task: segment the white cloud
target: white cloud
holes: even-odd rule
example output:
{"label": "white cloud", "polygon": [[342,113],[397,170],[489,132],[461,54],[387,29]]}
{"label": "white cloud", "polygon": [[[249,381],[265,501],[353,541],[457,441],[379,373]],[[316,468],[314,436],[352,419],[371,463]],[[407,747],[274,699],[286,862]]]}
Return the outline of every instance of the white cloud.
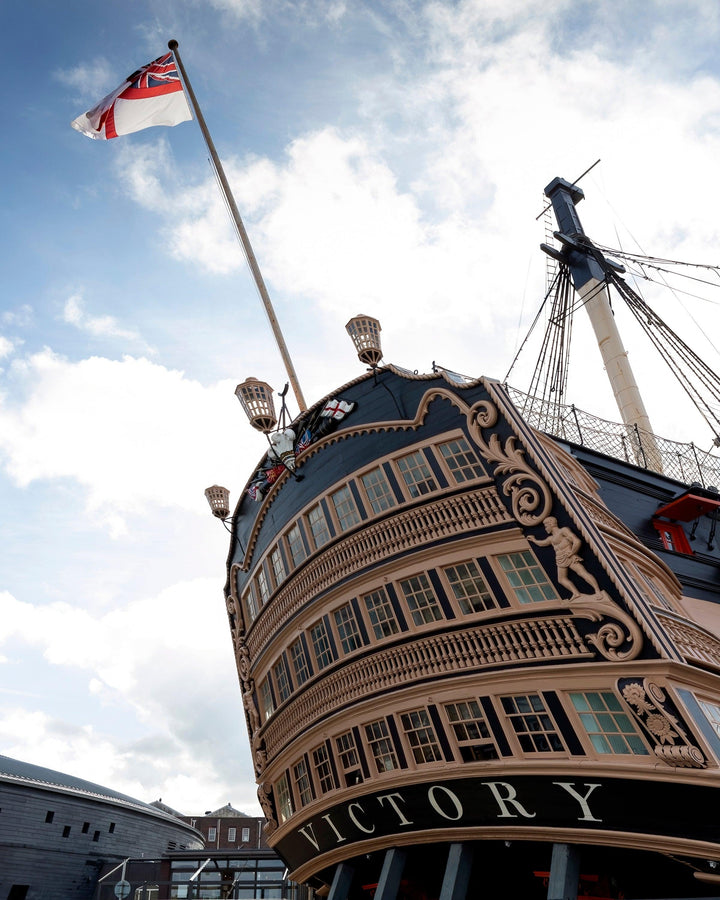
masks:
{"label": "white cloud", "polygon": [[93,105],[122,82],[121,73],[114,71],[108,60],[102,57],[97,57],[92,60],[67,69],[57,69],[52,76],[58,81],[73,89],[79,98]]}
{"label": "white cloud", "polygon": [[76,293],[69,297],[64,304],[63,313],[64,321],[96,337],[118,338],[123,340],[142,344],[145,352],[155,352],[148,346],[137,332],[120,326],[116,318],[110,315],[98,316],[89,315],[85,310],[82,295]]}
{"label": "white cloud", "polygon": [[0,359],[10,356],[14,349],[14,345],[12,341],[8,338],[0,334]]}

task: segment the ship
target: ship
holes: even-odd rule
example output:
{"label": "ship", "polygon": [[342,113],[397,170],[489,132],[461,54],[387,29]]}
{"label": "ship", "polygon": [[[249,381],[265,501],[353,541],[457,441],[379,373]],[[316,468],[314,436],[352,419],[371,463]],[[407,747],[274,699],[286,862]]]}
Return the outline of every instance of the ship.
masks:
{"label": "ship", "polygon": [[469,377],[435,365],[425,374],[383,362],[378,319],[358,315],[347,324],[364,371],[291,419],[284,401],[278,417],[269,385],[250,377],[236,391],[252,424],[268,436],[268,450],[250,476],[232,513],[227,490],[216,485],[206,492],[214,513],[231,532],[225,601],[268,842],[285,862],[291,879],[332,900],[461,900],[467,897],[543,898],[683,898],[720,896],[720,559],[714,536],[720,508],[718,457],[653,435],[606,305],[609,285],[624,285],[622,268],[584,234],[576,208],[584,193],[578,185],[557,177],[544,191],[557,219],[556,242],[542,249],[591,314],[618,398],[622,424],[613,427],[571,406],[549,405],[489,377]]}

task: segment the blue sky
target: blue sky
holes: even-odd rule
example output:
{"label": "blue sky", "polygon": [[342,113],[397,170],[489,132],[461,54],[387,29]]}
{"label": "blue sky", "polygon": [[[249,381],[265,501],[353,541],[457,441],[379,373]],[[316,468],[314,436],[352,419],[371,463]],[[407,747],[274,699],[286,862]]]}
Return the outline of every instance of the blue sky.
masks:
{"label": "blue sky", "polygon": [[[148,801],[158,798],[189,814],[224,804],[258,811],[222,595],[227,535],[208,513],[202,490],[217,481],[238,494],[265,445],[241,419],[234,386],[252,374],[281,389],[286,379],[256,292],[220,199],[196,123],[152,129],[102,144],[73,132],[68,123],[176,39],[232,186],[310,403],[360,372],[343,324],[360,311],[381,318],[386,360],[427,372],[434,360],[468,374],[503,378],[544,292],[542,189],[556,174],[572,179],[599,158],[603,160],[583,182],[587,198],[580,210],[587,231],[603,243],[696,262],[718,263],[720,188],[720,80],[716,53],[720,16],[715,0],[589,4],[561,0],[355,1],[345,0],[177,0],[151,3],[9,1],[0,10],[2,153],[0,356],[0,752],[88,778]],[[631,355],[658,433],[709,446],[650,356],[633,347]],[[616,419],[596,353],[579,323],[570,399],[583,408]],[[694,316],[711,336],[717,333],[717,304],[676,296],[667,307],[684,336]],[[511,380],[525,388],[529,362]]]}

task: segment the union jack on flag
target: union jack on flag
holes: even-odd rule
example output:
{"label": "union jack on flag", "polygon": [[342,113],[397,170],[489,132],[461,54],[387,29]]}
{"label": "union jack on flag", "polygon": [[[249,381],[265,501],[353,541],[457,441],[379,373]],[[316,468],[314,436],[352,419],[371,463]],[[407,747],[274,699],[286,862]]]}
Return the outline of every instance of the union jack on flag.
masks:
{"label": "union jack on flag", "polygon": [[135,71],[114,91],[106,96],[96,106],[77,118],[71,123],[73,128],[93,139],[105,140],[131,133],[156,125],[172,126],[192,118],[172,51]]}
{"label": "union jack on flag", "polygon": [[301,436],[295,446],[295,454],[297,455],[309,446],[311,442],[312,437],[311,432],[308,427]]}

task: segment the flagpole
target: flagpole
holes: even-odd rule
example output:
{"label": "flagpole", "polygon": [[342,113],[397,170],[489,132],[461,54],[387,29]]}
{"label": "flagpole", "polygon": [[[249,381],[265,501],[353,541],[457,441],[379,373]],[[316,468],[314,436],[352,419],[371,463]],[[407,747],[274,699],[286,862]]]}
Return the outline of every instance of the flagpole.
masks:
{"label": "flagpole", "polygon": [[219,158],[178,51],[178,43],[175,39],[168,41],[168,46],[174,55],[193,109],[204,138],[229,209],[244,250],[246,257],[266,312],[300,411],[305,412],[307,408],[288,349],[286,345],[253,250]]}

